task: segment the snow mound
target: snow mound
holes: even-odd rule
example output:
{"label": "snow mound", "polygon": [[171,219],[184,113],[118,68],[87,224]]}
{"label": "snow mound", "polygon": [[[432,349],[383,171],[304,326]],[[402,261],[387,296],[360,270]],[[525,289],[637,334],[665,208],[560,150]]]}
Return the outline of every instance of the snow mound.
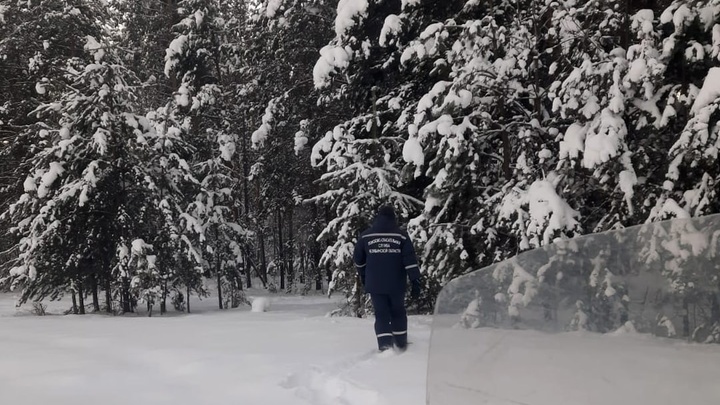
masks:
{"label": "snow mound", "polygon": [[632,322],[628,321],[623,325],[616,330],[611,333],[611,335],[616,336],[638,335],[639,334],[634,325]]}
{"label": "snow mound", "polygon": [[252,312],[265,312],[269,311],[270,307],[270,302],[269,298],[265,297],[258,297],[253,299],[252,304]]}

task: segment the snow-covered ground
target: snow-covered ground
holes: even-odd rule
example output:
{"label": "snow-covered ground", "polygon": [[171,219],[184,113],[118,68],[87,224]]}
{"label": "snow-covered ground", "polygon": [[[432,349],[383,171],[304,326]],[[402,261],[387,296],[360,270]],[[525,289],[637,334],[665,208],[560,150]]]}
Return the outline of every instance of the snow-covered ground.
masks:
{"label": "snow-covered ground", "polygon": [[[336,302],[320,296],[302,297],[262,294],[270,303],[256,303],[256,311],[268,308],[268,312],[252,312],[250,306],[218,312],[214,299],[194,303],[195,315],[109,317],[101,315],[71,316],[50,315],[41,317],[14,309],[12,295],[0,293],[0,404],[22,405],[94,403],[152,405],[212,404],[289,405],[423,405],[426,400],[426,369],[430,363],[429,400],[431,405],[520,404],[547,405],[656,405],[684,403],[715,405],[720,399],[720,346],[691,344],[630,333],[607,335],[572,333],[549,334],[533,331],[488,329],[466,330],[451,326],[458,317],[438,318],[430,352],[430,317],[411,316],[410,327],[412,344],[405,354],[376,353],[371,319],[331,318],[324,315],[336,307]],[[66,307],[52,304],[50,310],[57,313]]]}
{"label": "snow-covered ground", "polygon": [[[252,312],[249,306],[233,310],[219,311],[213,298],[194,304],[195,314],[147,318],[139,316],[113,317],[98,315],[74,316],[49,315],[41,317],[28,314],[29,307],[17,312],[12,295],[0,293],[0,404],[27,405],[49,404],[58,405],[86,403],[153,405],[169,404],[327,405],[424,404],[430,317],[411,317],[409,327],[413,344],[402,356],[392,353],[376,354],[372,319],[331,318],[324,315],[336,307],[336,302],[321,296],[299,297],[271,295],[269,312]],[[68,307],[51,304],[49,311],[57,313]]]}
{"label": "snow-covered ground", "polygon": [[673,405],[681,404],[714,405],[720,404],[720,346],[712,344],[692,344],[679,340],[659,338],[635,332],[626,328],[604,335],[586,332],[549,333],[530,330],[476,329],[460,329],[452,326],[456,317],[443,321],[444,317],[436,319],[429,360],[428,398],[430,404],[451,405],[474,405],[478,404],[507,405]]}

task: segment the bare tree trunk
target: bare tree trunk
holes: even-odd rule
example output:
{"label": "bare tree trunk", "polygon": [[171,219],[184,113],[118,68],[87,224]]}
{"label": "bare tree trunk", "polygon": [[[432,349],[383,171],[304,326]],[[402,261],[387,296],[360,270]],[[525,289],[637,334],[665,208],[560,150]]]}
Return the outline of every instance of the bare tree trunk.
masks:
{"label": "bare tree trunk", "polygon": [[104,283],[106,310],[107,313],[111,314],[113,313],[112,294],[112,287],[111,282],[112,276],[112,272],[110,268],[110,256],[107,252],[103,251],[103,272],[105,276]]}
{"label": "bare tree trunk", "polygon": [[267,266],[265,250],[265,237],[264,233],[262,229],[260,229],[259,236],[260,262],[261,270],[257,273],[262,274],[262,278],[263,278],[267,288],[268,279]]}
{"label": "bare tree trunk", "polygon": [[[247,138],[242,135],[241,140],[242,166],[243,175],[242,178],[243,202],[243,218],[245,223],[248,223],[250,206],[249,199],[249,183],[248,179],[250,170],[249,165],[249,159],[247,145]],[[249,255],[250,250],[246,245],[243,251],[245,255],[244,260],[244,268],[246,275],[247,288],[252,288],[252,279]],[[243,113],[243,130],[246,131],[248,127],[246,110]]]}
{"label": "bare tree trunk", "polygon": [[299,280],[302,285],[305,285],[306,279],[306,261],[307,261],[305,249],[301,248],[300,250],[299,248],[298,256],[300,260],[300,280]]}
{"label": "bare tree trunk", "polygon": [[689,300],[687,297],[683,297],[683,317],[682,315],[683,322],[683,333],[685,337],[690,337],[690,317],[689,304]]}
{"label": "bare tree trunk", "polygon": [[267,279],[266,275],[263,275],[258,266],[255,264],[250,256],[246,256],[248,261],[247,264],[249,273],[250,272],[254,269],[256,275],[260,280],[263,285],[263,288],[267,288]]}
{"label": "bare tree trunk", "polygon": [[277,216],[277,225],[278,239],[277,243],[278,253],[278,259],[277,261],[280,268],[280,290],[285,290],[285,268],[284,264],[285,260],[284,253],[283,235],[282,224],[283,226],[282,212],[278,209]]}
{"label": "bare tree trunk", "polygon": [[162,293],[162,298],[160,304],[160,314],[162,315],[166,313],[167,311],[167,306],[166,306],[168,291],[167,279],[166,278],[163,282]]}
{"label": "bare tree trunk", "polygon": [[92,296],[93,306],[93,312],[100,312],[99,296],[98,291],[99,285],[98,287],[98,282],[96,273],[92,273],[90,277],[91,281]]}
{"label": "bare tree trunk", "polygon": [[362,318],[362,312],[361,310],[363,306],[362,298],[363,299],[362,289],[359,284],[360,284],[359,276],[355,276],[355,284],[356,282],[355,289],[354,306],[353,310],[354,314],[357,318]]}
{"label": "bare tree trunk", "polygon": [[247,288],[252,288],[252,265],[250,257],[250,250],[248,246],[244,246],[242,250],[243,254],[243,271],[246,277],[246,284]]}
{"label": "bare tree trunk", "polygon": [[77,283],[78,296],[79,304],[79,314],[85,315],[83,314],[87,313],[85,311],[85,306],[84,297],[85,293],[83,287],[81,282]]}
{"label": "bare tree trunk", "polygon": [[111,284],[110,279],[109,278],[105,280],[105,295],[106,309],[107,313],[113,314],[113,311],[112,297]]}
{"label": "bare tree trunk", "polygon": [[631,35],[630,10],[630,1],[625,1],[623,5],[624,5],[624,12],[621,14],[623,18],[622,23],[621,45],[623,49],[627,49],[630,43]]}
{"label": "bare tree trunk", "polygon": [[[242,184],[243,190],[243,214],[246,220],[249,214],[249,181],[248,181],[250,170],[249,163],[249,159],[247,145],[247,139],[243,136],[241,139],[242,166],[243,174]],[[244,130],[248,128],[246,111],[243,113],[244,117],[243,121],[244,125]]]}
{"label": "bare tree trunk", "polygon": [[287,288],[288,292],[292,292],[294,285],[295,277],[294,260],[295,256],[294,247],[294,228],[293,226],[294,208],[290,207],[289,211],[288,226],[289,227],[287,236],[288,250],[285,254],[287,263]]}
{"label": "bare tree trunk", "polygon": [[186,287],[186,299],[187,313],[191,313],[190,302],[190,297],[191,289],[189,285],[187,286]]}
{"label": "bare tree trunk", "polygon": [[[332,280],[332,271],[329,265],[326,265],[325,270],[326,276],[326,280],[329,284]],[[325,208],[325,223],[329,223],[330,221],[330,212],[327,206]],[[326,241],[326,248],[330,246],[332,246],[331,245],[330,241]]]}
{"label": "bare tree trunk", "polygon": [[541,22],[546,17],[537,10],[533,19],[533,25],[536,41],[536,45],[533,54],[533,61],[532,61],[534,73],[534,99],[535,117],[539,122],[543,122],[542,109],[542,101],[540,91],[541,87],[540,78],[540,70],[538,66],[540,62],[540,58],[539,53],[541,52],[539,39],[542,38],[542,31]]}
{"label": "bare tree trunk", "polygon": [[332,281],[333,272],[332,271],[331,266],[330,268],[329,264],[326,264],[325,268],[326,280],[328,284]]}
{"label": "bare tree trunk", "polygon": [[[503,160],[502,167],[504,176],[507,181],[512,180],[512,156],[510,136],[507,130],[503,129],[501,133],[502,146],[503,152]],[[499,116],[502,117],[505,111],[505,98],[501,97],[499,101],[498,108]]]}
{"label": "bare tree trunk", "polygon": [[122,277],[122,301],[123,313],[127,313],[132,312],[132,306],[130,301],[129,280],[127,277]]}
{"label": "bare tree trunk", "polygon": [[78,308],[76,296],[76,292],[74,286],[73,287],[71,290],[72,306],[72,310],[73,314],[78,314]]}
{"label": "bare tree trunk", "polygon": [[315,270],[315,286],[317,291],[323,290],[323,284],[322,269],[320,265],[320,261],[321,257],[319,250],[319,245],[316,244],[313,249],[313,266]]}
{"label": "bare tree trunk", "polygon": [[322,273],[320,265],[321,254],[320,251],[320,244],[316,238],[320,234],[319,225],[319,213],[316,205],[313,204],[312,208],[313,226],[313,235],[311,244],[312,266],[314,270],[315,284],[315,289],[318,291],[322,290],[323,286]]}
{"label": "bare tree trunk", "polygon": [[222,292],[222,277],[220,271],[220,265],[219,260],[216,264],[217,280],[217,285],[218,299],[219,309],[224,309],[223,307]]}

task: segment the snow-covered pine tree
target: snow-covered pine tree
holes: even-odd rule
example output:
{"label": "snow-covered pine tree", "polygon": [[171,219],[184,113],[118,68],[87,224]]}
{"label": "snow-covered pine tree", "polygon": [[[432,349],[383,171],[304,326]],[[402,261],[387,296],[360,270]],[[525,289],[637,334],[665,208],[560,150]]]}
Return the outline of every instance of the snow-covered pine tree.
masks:
{"label": "snow-covered pine tree", "polygon": [[176,36],[170,44],[166,54],[165,75],[177,78],[179,86],[173,100],[168,104],[168,114],[178,122],[184,138],[196,149],[192,164],[194,173],[200,183],[200,189],[190,202],[183,217],[188,238],[201,247],[203,258],[201,265],[207,275],[213,275],[217,282],[218,304],[221,309],[228,306],[223,299],[224,292],[231,306],[237,306],[243,300],[241,291],[242,283],[238,265],[243,262],[243,246],[249,235],[245,227],[239,223],[239,208],[241,200],[238,195],[238,177],[236,173],[235,155],[238,134],[222,116],[223,98],[227,96],[221,84],[220,37],[226,20],[218,17],[217,3],[209,0],[185,0],[178,3],[178,11],[183,19],[175,27]]}
{"label": "snow-covered pine tree", "polygon": [[[648,221],[701,216],[720,211],[718,152],[720,145],[719,119],[720,115],[720,60],[720,4],[715,1],[675,1],[664,10],[657,23],[663,34],[663,57],[667,66],[665,73],[666,86],[671,88],[662,117],[674,129],[670,134],[673,145],[664,149],[668,163],[662,188],[648,217]],[[717,296],[720,291],[720,268],[707,268],[707,259],[701,258],[702,265],[693,264],[699,248],[710,257],[716,249],[711,239],[700,244],[679,246],[666,257],[665,275],[678,306],[677,311],[682,314],[682,335],[717,343],[720,329],[720,303]],[[688,229],[678,224],[679,228],[669,230],[697,235],[699,241],[704,240],[702,230]],[[704,315],[692,326],[689,313],[698,307]],[[682,254],[685,249],[693,251],[692,255]]]}
{"label": "snow-covered pine tree", "polygon": [[695,3],[676,1],[660,15],[658,29],[662,28],[671,33],[664,38],[663,58],[667,60],[666,79],[672,87],[663,116],[664,121],[675,123],[674,142],[667,152],[670,162],[667,167],[666,180],[662,185],[665,191],[651,214],[650,219],[674,217],[681,210],[692,216],[700,216],[720,210],[718,155],[717,150],[720,143],[718,132],[718,120],[720,108],[720,88],[717,83],[720,78],[720,45],[717,36],[720,31],[720,6],[711,1]]}
{"label": "snow-covered pine tree", "polygon": [[177,82],[174,77],[168,77],[164,74],[165,60],[164,56],[168,45],[174,37],[172,27],[183,18],[179,15],[177,0],[138,0],[134,1],[110,0],[119,20],[126,28],[113,33],[118,37],[117,42],[127,50],[123,58],[127,67],[135,73],[143,84],[143,91],[138,92],[138,103],[142,109],[152,110],[166,103],[167,99],[177,90]]}
{"label": "snow-covered pine tree", "polygon": [[[189,196],[194,196],[199,189],[199,184],[190,165],[193,149],[183,137],[183,131],[175,116],[169,115],[169,108],[165,106],[147,114],[147,122],[151,130],[144,136],[149,151],[142,157],[148,176],[146,180],[148,188],[154,192],[146,197],[154,211],[154,236],[148,240],[156,257],[155,266],[161,285],[159,296],[161,314],[166,312],[167,298],[172,295],[172,300],[177,309],[190,311],[189,298],[192,292],[204,297],[207,293],[203,283],[202,259],[201,246],[192,238],[193,232],[187,229],[187,222],[183,223],[184,214],[189,202]],[[148,249],[134,249],[140,253]]]}
{"label": "snow-covered pine tree", "polygon": [[463,273],[551,241],[558,236],[574,234],[578,228],[574,212],[557,192],[559,177],[552,173],[554,134],[546,129],[550,106],[546,96],[550,81],[547,69],[553,61],[546,51],[554,45],[541,35],[549,23],[549,8],[532,1],[503,1],[490,3],[465,2],[434,8],[422,3],[407,8],[408,13],[445,13],[426,16],[426,23],[402,50],[402,69],[416,72],[424,66],[433,66],[432,86],[409,106],[406,119],[399,123],[410,135],[404,146],[404,157],[415,177],[424,176],[434,180],[425,190],[425,210],[413,222],[413,233],[421,243],[424,267],[437,286]]}
{"label": "snow-covered pine tree", "polygon": [[223,30],[218,33],[220,46],[219,52],[220,82],[223,93],[221,105],[216,111],[222,118],[222,125],[234,147],[231,165],[237,188],[235,192],[237,220],[254,234],[252,238],[246,238],[241,246],[242,254],[242,270],[245,274],[246,287],[251,287],[253,276],[257,276],[263,284],[267,286],[267,280],[257,255],[259,240],[264,237],[262,230],[256,227],[257,215],[252,204],[253,186],[249,180],[251,166],[257,156],[250,146],[250,133],[255,129],[250,121],[254,115],[253,90],[262,93],[258,82],[255,78],[253,59],[262,54],[259,50],[255,51],[249,45],[249,39],[254,33],[252,17],[258,8],[242,0],[217,2],[218,19],[223,23]]}
{"label": "snow-covered pine tree", "polygon": [[[317,58],[317,50],[332,39],[332,22],[322,15],[331,12],[338,1],[316,0],[289,0],[268,3],[259,16],[253,19],[254,32],[248,41],[254,56],[251,68],[255,80],[265,85],[256,92],[255,105],[250,109],[256,117],[257,127],[252,136],[253,147],[258,151],[258,159],[252,170],[254,180],[260,189],[258,205],[263,207],[264,213],[258,213],[261,219],[266,216],[275,220],[274,228],[286,243],[278,249],[280,277],[280,288],[291,290],[301,274],[295,265],[308,261],[297,254],[302,250],[319,261],[320,243],[314,239],[319,232],[318,226],[323,220],[317,206],[300,204],[304,199],[317,193],[316,181],[320,172],[310,166],[311,151],[306,145],[317,141],[322,129],[334,124],[334,117],[325,109],[317,104],[318,94],[314,87],[312,70]],[[313,279],[317,282],[322,273],[316,261],[312,266]],[[310,224],[298,221],[298,218],[307,218]],[[297,233],[301,233],[305,236],[299,240]]]}
{"label": "snow-covered pine tree", "polygon": [[130,250],[128,246],[142,245],[137,254],[148,255],[150,245],[140,241],[155,241],[157,230],[166,228],[163,223],[177,221],[167,215],[168,206],[156,194],[155,172],[149,164],[160,150],[154,149],[147,140],[154,137],[149,120],[133,113],[137,80],[123,65],[111,43],[106,37],[82,35],[89,32],[102,35],[105,9],[87,6],[69,11],[80,20],[74,22],[75,33],[85,43],[64,67],[63,82],[54,83],[56,99],[37,108],[37,116],[45,120],[37,135],[42,142],[38,151],[27,163],[31,170],[24,183],[24,194],[2,215],[17,225],[14,230],[21,237],[17,247],[18,256],[7,280],[15,287],[22,286],[21,303],[31,299],[55,298],[70,290],[79,297],[79,312],[84,313],[84,298],[88,290],[92,295],[94,308],[99,310],[98,291],[101,287],[106,293],[106,309],[112,310],[112,292],[118,292],[123,311],[132,311],[138,298],[154,299],[147,291],[160,291],[160,281],[155,277],[145,277],[150,266],[145,259],[121,266],[121,252]]}
{"label": "snow-covered pine tree", "polygon": [[[76,27],[88,27],[80,21],[83,17],[77,12],[84,2],[48,0],[33,2],[0,1],[0,101],[0,170],[0,205],[5,209],[23,193],[22,183],[30,169],[23,162],[37,152],[39,139],[36,135],[44,122],[31,112],[41,103],[52,100],[55,94],[63,88],[65,81],[63,70],[72,53],[82,49],[84,42],[81,31],[76,35]],[[13,254],[8,248],[15,242],[4,231],[0,251]],[[3,224],[3,229],[7,230],[12,224]],[[85,34],[97,35],[96,31]]]}
{"label": "snow-covered pine tree", "polygon": [[[49,127],[57,126],[57,116],[50,120],[31,113],[42,102],[48,102],[58,97],[64,90],[69,81],[63,71],[75,53],[81,52],[85,41],[84,35],[98,35],[97,27],[93,27],[79,10],[80,2],[44,1],[33,4],[16,2],[2,5],[3,16],[0,27],[5,31],[0,44],[4,83],[9,85],[2,87],[3,99],[7,100],[1,113],[3,134],[8,134],[10,138],[2,144],[3,161],[11,163],[10,171],[3,174],[3,178],[13,178],[17,179],[7,185],[3,210],[7,210],[8,204],[16,201],[23,194],[23,181],[33,169],[33,165],[27,161],[49,144],[47,138],[43,139]],[[9,249],[10,255],[4,263],[12,268],[12,260],[20,253],[15,249]],[[3,226],[6,230],[15,225],[8,215],[3,215]],[[16,234],[10,242],[16,249],[19,239]]]}
{"label": "snow-covered pine tree", "polygon": [[366,304],[362,299],[352,259],[352,252],[358,233],[367,226],[381,204],[390,204],[395,207],[402,222],[415,214],[423,203],[411,194],[418,191],[402,177],[402,149],[406,135],[396,124],[404,109],[405,99],[418,96],[423,90],[416,90],[419,80],[423,87],[421,75],[398,72],[401,55],[395,36],[399,30],[398,23],[404,2],[375,0],[358,2],[343,0],[338,3],[335,24],[335,39],[320,50],[321,55],[313,70],[315,86],[325,90],[319,101],[332,113],[337,114],[336,123],[313,147],[312,161],[314,166],[324,168],[326,172],[319,180],[325,191],[309,200],[331,209],[331,219],[318,238],[330,242],[322,257],[321,264],[329,266],[333,273],[330,291],[344,291],[349,303],[340,312],[360,316],[365,312]]}

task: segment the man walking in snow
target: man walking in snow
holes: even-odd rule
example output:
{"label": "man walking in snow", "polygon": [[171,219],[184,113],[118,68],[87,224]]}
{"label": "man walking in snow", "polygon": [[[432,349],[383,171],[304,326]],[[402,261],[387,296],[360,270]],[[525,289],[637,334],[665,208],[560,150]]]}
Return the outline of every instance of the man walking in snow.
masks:
{"label": "man walking in snow", "polygon": [[354,261],[365,292],[370,294],[375,313],[375,330],[380,352],[392,348],[393,344],[400,350],[405,350],[407,346],[407,316],[404,301],[408,277],[412,283],[411,298],[417,299],[420,292],[420,274],[414,247],[407,233],[399,228],[393,208],[389,206],[383,206],[379,210],[371,227],[359,236],[354,253]]}

